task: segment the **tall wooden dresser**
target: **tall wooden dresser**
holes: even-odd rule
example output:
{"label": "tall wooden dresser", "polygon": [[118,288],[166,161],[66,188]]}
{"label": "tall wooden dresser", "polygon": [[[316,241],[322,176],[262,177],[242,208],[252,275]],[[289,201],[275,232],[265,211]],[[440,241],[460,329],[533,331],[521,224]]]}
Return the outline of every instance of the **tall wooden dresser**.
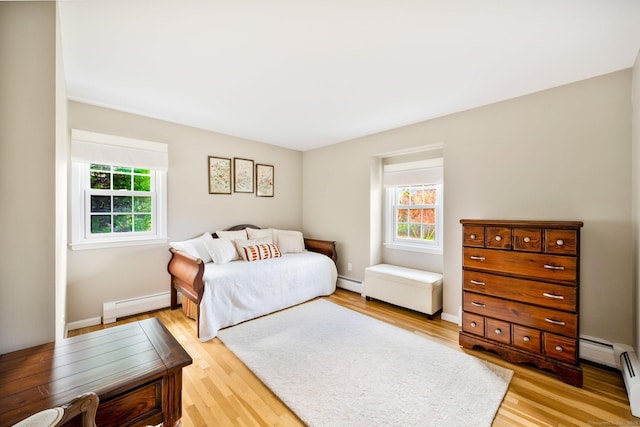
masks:
{"label": "tall wooden dresser", "polygon": [[579,270],[580,230],[584,223],[575,221],[535,221],[473,220],[463,219],[463,293],[462,330],[459,335],[460,345],[470,349],[477,346],[494,351],[510,362],[531,364],[554,372],[565,382],[582,388],[583,377],[579,362]]}

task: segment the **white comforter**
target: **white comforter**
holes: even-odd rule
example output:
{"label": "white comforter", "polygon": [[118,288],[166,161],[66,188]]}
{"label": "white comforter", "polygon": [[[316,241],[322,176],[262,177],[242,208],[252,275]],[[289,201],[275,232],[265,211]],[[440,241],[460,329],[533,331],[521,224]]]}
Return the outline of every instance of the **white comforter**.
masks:
{"label": "white comforter", "polygon": [[316,297],[333,293],[336,287],[337,271],[334,262],[325,255],[306,251],[302,253],[288,253],[279,258],[251,262],[237,261],[219,265],[212,263],[206,263],[203,279],[205,286],[203,297],[200,306],[200,341],[207,341],[215,337],[220,329],[310,300]]}

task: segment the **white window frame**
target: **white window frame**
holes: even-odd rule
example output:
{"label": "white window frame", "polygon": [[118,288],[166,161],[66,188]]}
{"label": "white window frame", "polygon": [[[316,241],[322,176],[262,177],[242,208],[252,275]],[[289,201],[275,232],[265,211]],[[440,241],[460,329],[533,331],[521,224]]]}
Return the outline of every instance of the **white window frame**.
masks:
{"label": "white window frame", "polygon": [[[395,200],[395,192],[397,188],[403,188],[409,185],[387,186],[385,193],[385,201],[386,205],[385,214],[385,248],[394,249],[414,252],[418,252],[441,255],[443,251],[443,203],[444,193],[442,184],[420,183],[416,183],[415,186],[432,186],[436,188],[437,196],[437,204],[434,206],[436,218],[436,239],[432,241],[413,239],[403,239],[397,237],[397,216]],[[409,206],[403,208],[411,208]]]}
{"label": "white window frame", "polygon": [[[155,236],[157,227],[156,220],[158,212],[156,203],[157,195],[155,190],[156,184],[155,171],[150,171],[151,187],[151,191],[117,190],[93,189],[86,189],[84,193],[84,205],[83,209],[85,213],[85,236],[87,240],[103,239],[104,237],[119,236],[126,239],[130,236]],[[91,233],[91,217],[95,214],[91,212],[91,196],[122,196],[137,197],[135,196],[151,197],[152,203],[151,209],[152,223],[152,231],[142,232],[112,232],[107,234],[103,233]],[[114,215],[113,210],[109,214]],[[90,169],[89,171],[89,180],[90,178]]]}
{"label": "white window frame", "polygon": [[[72,159],[71,168],[71,187],[69,193],[70,200],[71,222],[70,226],[71,238],[70,246],[72,250],[78,250],[117,247],[167,243],[167,233],[167,170],[157,170],[141,165],[122,165],[127,167],[148,169],[152,170],[151,179],[151,192],[141,192],[125,190],[98,190],[90,188],[90,163]],[[140,233],[130,232],[118,232],[99,234],[90,232],[90,194],[117,195],[139,195],[152,196],[153,204],[153,231]],[[141,141],[82,131],[77,132],[85,140],[97,140],[108,145],[108,141],[112,138],[121,146],[131,146],[134,150],[144,144],[153,144],[146,141]],[[96,161],[91,163],[105,164],[109,163]]]}

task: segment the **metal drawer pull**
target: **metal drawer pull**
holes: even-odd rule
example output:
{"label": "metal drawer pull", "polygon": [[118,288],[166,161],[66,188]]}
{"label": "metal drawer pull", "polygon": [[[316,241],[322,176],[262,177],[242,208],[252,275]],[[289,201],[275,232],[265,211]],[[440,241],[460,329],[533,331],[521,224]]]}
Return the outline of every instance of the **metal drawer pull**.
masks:
{"label": "metal drawer pull", "polygon": [[471,237],[469,238],[473,240],[476,239],[476,235],[474,234],[472,234],[468,237]]}
{"label": "metal drawer pull", "polygon": [[470,283],[476,285],[485,286],[486,283],[481,281],[477,281],[472,279],[471,278]]}
{"label": "metal drawer pull", "polygon": [[477,325],[477,323],[475,322],[471,322],[470,325],[472,327],[476,327]]}
{"label": "metal drawer pull", "polygon": [[556,346],[555,349],[556,351],[561,352],[563,351],[563,348],[560,346]]}
{"label": "metal drawer pull", "polygon": [[544,292],[546,293],[543,293],[543,296],[550,298],[558,299],[563,300],[564,298],[564,296],[560,295],[556,295],[548,293]]}
{"label": "metal drawer pull", "polygon": [[552,324],[557,325],[564,326],[565,324],[565,322],[563,321],[554,320],[554,319],[545,318],[545,321]]}
{"label": "metal drawer pull", "polygon": [[546,264],[544,264],[543,267],[547,269],[556,270],[563,270],[566,269],[562,266],[557,266]]}
{"label": "metal drawer pull", "polygon": [[495,328],[495,332],[498,336],[499,335],[502,333],[501,329],[497,328],[496,330]]}
{"label": "metal drawer pull", "polygon": [[471,302],[472,305],[476,307],[486,308],[486,304],[479,303],[475,302]]}
{"label": "metal drawer pull", "polygon": [[530,342],[530,338],[529,336],[525,336],[524,338],[523,336],[523,341],[526,342]]}
{"label": "metal drawer pull", "polygon": [[564,242],[562,239],[558,239],[556,242],[557,245],[559,246],[563,246]]}
{"label": "metal drawer pull", "polygon": [[473,260],[481,261],[485,261],[485,257],[481,256],[470,256],[470,259]]}

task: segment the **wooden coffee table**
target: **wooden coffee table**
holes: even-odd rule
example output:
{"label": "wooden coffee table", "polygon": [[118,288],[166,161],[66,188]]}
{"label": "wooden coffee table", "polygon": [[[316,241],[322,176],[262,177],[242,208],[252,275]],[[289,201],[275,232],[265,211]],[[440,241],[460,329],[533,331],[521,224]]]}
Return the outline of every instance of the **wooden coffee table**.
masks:
{"label": "wooden coffee table", "polygon": [[91,391],[96,393],[100,400],[96,420],[97,426],[141,426],[162,424],[171,427],[181,425],[182,368],[192,363],[191,357],[157,318],[153,318],[122,325],[6,354],[0,356],[0,426],[9,426],[43,409],[62,405],[80,394]]}

